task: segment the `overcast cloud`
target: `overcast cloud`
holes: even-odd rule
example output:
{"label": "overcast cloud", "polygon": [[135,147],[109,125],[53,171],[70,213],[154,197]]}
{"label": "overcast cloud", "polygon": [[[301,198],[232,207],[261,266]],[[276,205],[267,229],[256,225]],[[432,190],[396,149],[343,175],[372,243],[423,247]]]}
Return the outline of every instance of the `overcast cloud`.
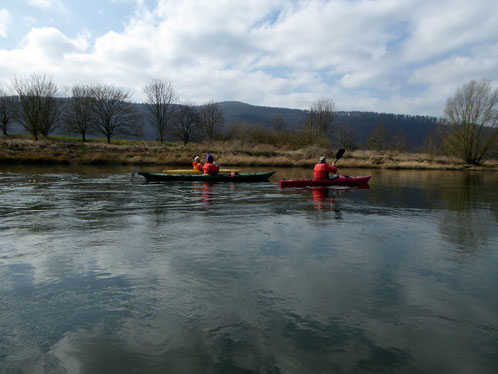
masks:
{"label": "overcast cloud", "polygon": [[496,0],[391,0],[325,1],[253,0],[249,1],[201,0],[91,0],[83,1],[41,0],[11,1],[0,0],[0,87],[7,88],[12,78],[35,73],[48,73],[63,87],[84,83],[104,83],[117,85],[133,92],[135,101],[142,101],[141,91],[144,84],[152,77],[171,81],[182,101],[200,104],[210,100],[220,101],[235,100],[257,105],[305,109],[318,98],[333,98],[338,109],[440,116],[446,100],[458,88],[470,80],[488,79],[498,87],[498,5]]}

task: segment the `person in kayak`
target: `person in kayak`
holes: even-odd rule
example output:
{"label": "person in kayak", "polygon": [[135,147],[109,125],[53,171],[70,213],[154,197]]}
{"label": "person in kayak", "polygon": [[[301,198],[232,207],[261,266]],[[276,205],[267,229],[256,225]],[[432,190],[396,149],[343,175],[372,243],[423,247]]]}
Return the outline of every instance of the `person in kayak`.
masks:
{"label": "person in kayak", "polygon": [[193,168],[193,170],[200,171],[202,172],[203,170],[203,165],[204,164],[200,163],[200,157],[198,156],[196,156],[193,163],[192,162]]}
{"label": "person in kayak", "polygon": [[208,153],[206,157],[206,162],[203,167],[203,171],[205,175],[217,175],[219,171],[219,166],[214,161],[214,157],[210,154]]}
{"label": "person in kayak", "polygon": [[[330,165],[326,163],[326,156],[321,156],[319,162],[314,167],[314,179],[335,179],[339,177],[337,173],[337,169],[334,161],[334,164]],[[335,175],[331,177],[329,177],[329,173],[334,173]]]}

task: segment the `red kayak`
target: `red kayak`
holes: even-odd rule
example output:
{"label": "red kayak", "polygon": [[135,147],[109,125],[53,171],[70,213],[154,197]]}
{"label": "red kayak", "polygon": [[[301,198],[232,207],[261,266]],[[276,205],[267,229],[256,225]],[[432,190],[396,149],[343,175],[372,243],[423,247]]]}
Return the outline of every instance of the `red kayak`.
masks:
{"label": "red kayak", "polygon": [[333,185],[344,186],[360,186],[368,184],[369,179],[370,180],[371,176],[357,176],[353,177],[340,175],[338,178],[332,179],[297,179],[281,180],[278,182],[280,187],[295,187],[318,186],[329,186]]}

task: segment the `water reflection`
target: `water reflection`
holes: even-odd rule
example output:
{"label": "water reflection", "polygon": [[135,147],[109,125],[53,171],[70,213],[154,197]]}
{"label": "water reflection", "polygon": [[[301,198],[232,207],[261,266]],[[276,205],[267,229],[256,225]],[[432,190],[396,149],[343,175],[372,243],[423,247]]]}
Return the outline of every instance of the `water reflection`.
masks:
{"label": "water reflection", "polygon": [[[198,182],[192,182],[192,196],[195,200],[199,196],[201,196],[205,206],[210,206],[214,202],[219,199],[220,196],[218,194],[221,192],[217,188],[221,184],[213,182],[207,182],[205,181],[200,183]],[[226,183],[229,187],[228,194],[232,194],[236,188],[234,183]]]}
{"label": "water reflection", "polygon": [[[315,208],[318,210],[333,210],[338,213],[340,212],[339,203],[336,198],[342,195],[347,192],[352,192],[359,189],[369,189],[368,184],[363,186],[355,187],[312,187],[311,189]],[[339,219],[341,217],[335,217]]]}
{"label": "water reflection", "polygon": [[215,201],[216,196],[213,192],[213,184],[208,182],[203,182],[202,187],[202,192],[203,202],[207,203],[209,205],[214,199]]}
{"label": "water reflection", "polygon": [[[108,336],[105,332],[107,327],[101,324],[86,331],[82,330],[66,336],[58,342],[52,352],[57,359],[64,363],[66,368],[77,368],[78,372],[118,372],[130,367],[149,372],[159,372],[166,369],[168,373],[264,373],[292,372],[307,373],[328,372],[332,369],[343,371],[389,371],[396,368],[409,369],[413,359],[408,352],[392,347],[382,347],[365,335],[361,328],[346,326],[343,321],[330,321],[323,323],[291,314],[285,315],[278,314],[273,317],[282,322],[277,325],[267,326],[256,326],[243,320],[202,330],[194,324],[182,329],[165,320],[144,321],[144,325],[152,322],[151,326],[142,330],[135,327],[130,332],[131,325],[123,324],[121,332],[115,336]],[[343,347],[361,345],[367,349],[345,352]],[[157,336],[152,329],[165,332],[162,336]],[[130,335],[138,337],[134,343],[130,344]],[[96,347],[94,341],[105,343],[102,347]],[[264,331],[260,334],[253,334],[256,329]]]}
{"label": "water reflection", "polygon": [[495,222],[497,222],[496,215],[493,215],[493,207],[496,207],[496,200],[490,195],[486,193],[487,189],[483,188],[484,182],[483,176],[478,174],[462,174],[455,182],[455,184],[444,186],[441,190],[441,200],[444,202],[447,209],[441,217],[439,224],[440,231],[450,243],[454,244],[457,251],[477,251],[481,248],[485,247],[490,237],[493,236],[497,227]]}
{"label": "water reflection", "polygon": [[441,233],[449,243],[455,244],[455,250],[467,252],[474,252],[478,251],[482,248],[486,248],[489,238],[494,236],[497,228],[496,225],[487,223],[494,219],[487,211],[479,212],[463,212],[447,211],[441,218],[438,227]]}
{"label": "water reflection", "polygon": [[[462,173],[425,173],[374,171],[370,190],[320,188],[279,190],[275,181],[261,184],[199,183],[129,184],[129,172],[115,173],[90,169],[84,173],[12,172],[0,174],[0,343],[0,372],[100,373],[125,372],[211,373],[346,372],[459,372],[494,373],[497,365],[498,300],[494,285],[498,283],[498,232],[496,225],[496,178],[483,173],[469,179]],[[280,177],[293,177],[292,170],[279,170]]]}

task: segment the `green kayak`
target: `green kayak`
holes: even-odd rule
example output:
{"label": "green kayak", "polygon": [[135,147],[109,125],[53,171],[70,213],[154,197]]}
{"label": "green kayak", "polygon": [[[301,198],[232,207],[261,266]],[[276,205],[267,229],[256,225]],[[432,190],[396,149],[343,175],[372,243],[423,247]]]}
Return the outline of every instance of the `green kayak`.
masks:
{"label": "green kayak", "polygon": [[258,182],[267,181],[276,171],[272,171],[263,173],[224,173],[216,175],[217,176],[198,174],[176,174],[154,173],[139,171],[138,174],[143,176],[149,182],[157,182],[180,181],[201,181],[224,182]]}

